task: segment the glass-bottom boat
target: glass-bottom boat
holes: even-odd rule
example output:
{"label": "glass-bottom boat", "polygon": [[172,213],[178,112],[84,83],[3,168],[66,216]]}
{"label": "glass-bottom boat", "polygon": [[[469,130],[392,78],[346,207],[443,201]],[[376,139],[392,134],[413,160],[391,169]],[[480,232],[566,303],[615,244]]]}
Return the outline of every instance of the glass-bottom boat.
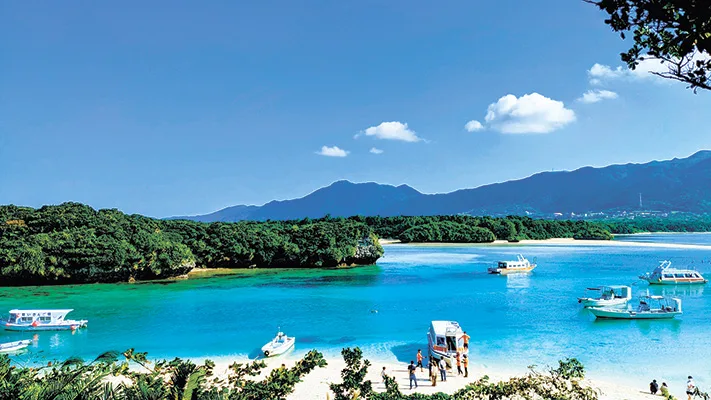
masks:
{"label": "glass-bottom boat", "polygon": [[37,331],[60,330],[74,330],[87,326],[88,320],[74,320],[66,319],[66,315],[73,310],[67,309],[24,310],[14,309],[9,312],[9,319],[4,323],[5,330],[14,331]]}

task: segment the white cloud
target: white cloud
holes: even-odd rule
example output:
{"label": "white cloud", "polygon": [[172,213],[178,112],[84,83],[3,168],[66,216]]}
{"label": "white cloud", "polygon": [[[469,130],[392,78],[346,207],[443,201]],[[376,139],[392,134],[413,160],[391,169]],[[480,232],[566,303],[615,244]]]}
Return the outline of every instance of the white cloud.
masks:
{"label": "white cloud", "polygon": [[617,93],[607,90],[601,90],[596,89],[592,90],[589,90],[582,95],[577,101],[588,104],[595,103],[607,99],[614,99],[618,97]]}
{"label": "white cloud", "polygon": [[495,103],[489,104],[485,120],[492,128],[502,133],[522,134],[529,133],[548,133],[561,128],[576,120],[574,111],[566,108],[563,102],[550,99],[537,93],[530,93],[519,98],[510,94],[502,97]]}
{"label": "white cloud", "polygon": [[370,127],[355,136],[356,138],[363,134],[367,136],[373,136],[379,139],[396,140],[411,142],[417,142],[423,140],[418,137],[414,131],[409,129],[407,123],[403,123],[396,121],[391,122],[384,122],[377,126]]}
{"label": "white cloud", "polygon": [[384,151],[380,149],[374,147],[370,149],[370,153],[375,154],[382,154]]}
{"label": "white cloud", "polygon": [[339,148],[339,147],[335,146],[331,147],[326,146],[322,146],[321,151],[316,153],[317,154],[330,157],[346,157],[349,152]]}
{"label": "white cloud", "polygon": [[465,124],[465,128],[468,132],[472,132],[482,130],[484,129],[484,127],[479,121],[475,120],[471,120]]}
{"label": "white cloud", "polygon": [[614,69],[609,66],[596,63],[587,71],[590,78],[589,82],[593,85],[601,85],[607,81],[620,79],[637,80],[661,78],[651,72],[661,73],[669,71],[667,64],[663,64],[661,60],[651,57],[640,60],[634,71],[624,66],[618,66]]}

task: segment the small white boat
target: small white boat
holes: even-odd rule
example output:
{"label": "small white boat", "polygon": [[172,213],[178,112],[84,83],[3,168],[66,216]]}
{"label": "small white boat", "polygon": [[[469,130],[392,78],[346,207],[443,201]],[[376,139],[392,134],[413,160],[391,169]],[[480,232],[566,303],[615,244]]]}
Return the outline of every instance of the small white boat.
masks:
{"label": "small white boat", "polygon": [[536,264],[532,264],[532,263],[520,254],[517,256],[517,260],[513,261],[499,261],[496,267],[487,268],[490,274],[499,274],[503,275],[513,273],[526,273],[531,271],[536,268]]}
{"label": "small white boat", "polygon": [[33,342],[30,340],[22,340],[18,341],[5,343],[0,343],[0,353],[12,353],[26,348]]}
{"label": "small white boat", "polygon": [[275,337],[261,348],[262,353],[266,357],[276,356],[284,353],[290,349],[294,347],[296,338],[286,336],[283,332],[279,331]]}
{"label": "small white boat", "polygon": [[681,300],[677,298],[669,298],[661,296],[654,296],[646,295],[640,297],[640,303],[636,310],[607,307],[594,308],[587,308],[596,318],[615,319],[671,319],[682,314]]}
{"label": "small white boat", "polygon": [[20,310],[16,309],[9,312],[10,316],[5,323],[5,329],[11,331],[36,331],[59,330],[74,330],[87,326],[88,320],[73,320],[65,319],[66,315],[74,310],[70,309]]}
{"label": "small white boat", "polygon": [[464,354],[468,354],[468,348],[465,344],[464,331],[456,321],[431,321],[431,325],[428,334],[428,346],[431,355],[438,359],[444,358],[448,364],[452,358],[456,356],[456,353]]}
{"label": "small white boat", "polygon": [[585,307],[619,307],[627,304],[632,297],[632,291],[630,287],[626,286],[600,286],[602,287],[590,288],[587,289],[591,291],[598,291],[599,295],[595,297],[584,297],[578,298],[578,302]]}
{"label": "small white boat", "polygon": [[698,271],[687,269],[677,269],[671,267],[671,262],[666,260],[659,263],[661,264],[650,273],[639,276],[639,278],[645,280],[650,284],[669,285],[679,285],[704,284],[708,282]]}

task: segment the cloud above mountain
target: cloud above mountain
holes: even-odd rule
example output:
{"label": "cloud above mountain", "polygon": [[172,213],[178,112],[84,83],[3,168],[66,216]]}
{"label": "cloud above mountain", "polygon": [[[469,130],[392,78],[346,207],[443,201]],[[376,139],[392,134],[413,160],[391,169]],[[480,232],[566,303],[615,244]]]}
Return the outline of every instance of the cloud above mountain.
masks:
{"label": "cloud above mountain", "polygon": [[484,129],[484,126],[477,120],[471,120],[465,124],[465,128],[468,132],[472,132],[479,131]]}
{"label": "cloud above mountain", "polygon": [[316,153],[323,156],[332,157],[345,157],[347,156],[349,152],[340,148],[336,146],[331,147],[327,146],[322,146],[321,150]]}
{"label": "cloud above mountain", "polygon": [[520,97],[510,94],[502,97],[496,102],[488,106],[485,122],[493,129],[499,132],[507,134],[520,134],[549,133],[564,127],[576,120],[575,112],[565,107],[563,102],[554,100],[535,92]]}
{"label": "cloud above mountain", "polygon": [[409,129],[408,124],[397,121],[393,121],[391,122],[383,122],[376,126],[372,126],[357,134],[355,137],[366,136],[371,136],[378,139],[403,141],[408,142],[418,142],[423,140],[422,138],[418,137],[415,131]]}
{"label": "cloud above mountain", "polygon": [[601,90],[595,89],[593,90],[589,90],[586,92],[579,98],[576,100],[582,103],[589,104],[596,103],[608,99],[614,99],[618,98],[618,94],[614,92],[607,90]]}

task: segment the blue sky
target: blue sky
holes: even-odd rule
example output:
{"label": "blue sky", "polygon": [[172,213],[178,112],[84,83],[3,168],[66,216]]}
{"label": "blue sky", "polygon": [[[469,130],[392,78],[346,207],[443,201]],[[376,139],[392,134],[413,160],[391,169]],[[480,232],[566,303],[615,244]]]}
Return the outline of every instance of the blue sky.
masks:
{"label": "blue sky", "polygon": [[[424,192],[443,192],[531,175],[535,172],[682,157],[711,146],[711,94],[686,90],[684,86],[616,68],[625,45],[603,22],[604,17],[592,6],[576,0],[423,2],[417,1],[267,1],[246,2],[57,2],[2,2],[0,13],[0,202],[34,206],[71,201],[153,216],[207,213],[234,204],[261,204],[270,200],[298,197],[339,179],[410,185]],[[467,131],[467,122],[478,121],[482,129]]]}

